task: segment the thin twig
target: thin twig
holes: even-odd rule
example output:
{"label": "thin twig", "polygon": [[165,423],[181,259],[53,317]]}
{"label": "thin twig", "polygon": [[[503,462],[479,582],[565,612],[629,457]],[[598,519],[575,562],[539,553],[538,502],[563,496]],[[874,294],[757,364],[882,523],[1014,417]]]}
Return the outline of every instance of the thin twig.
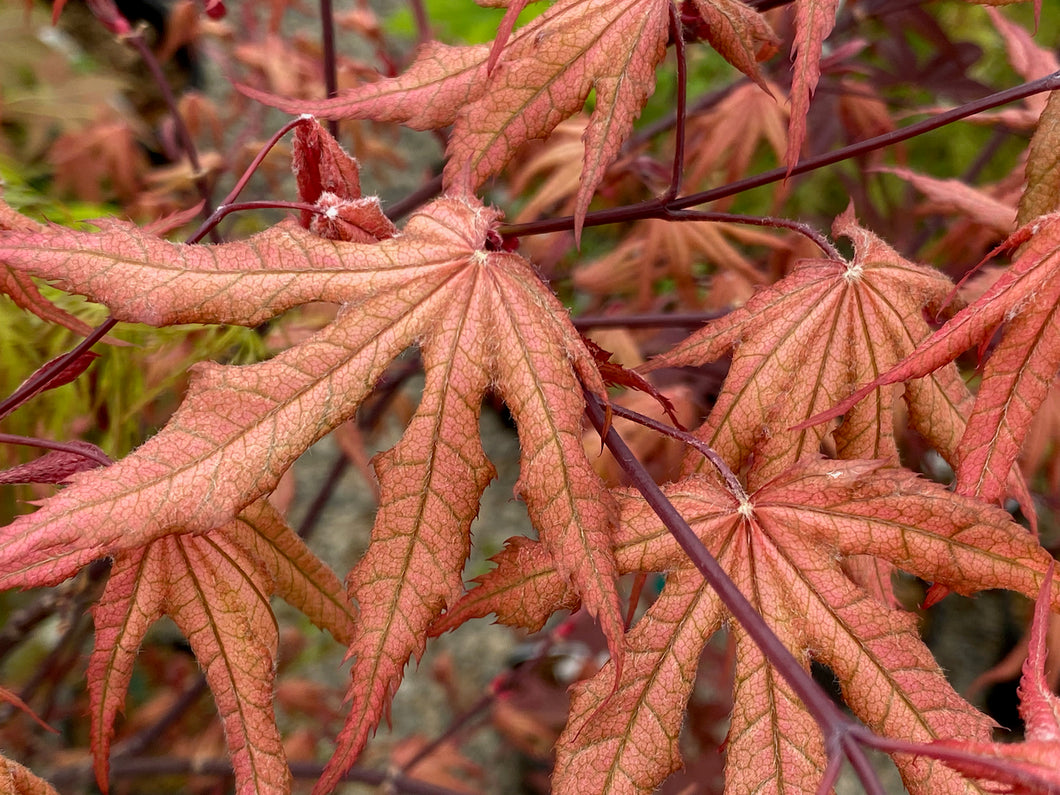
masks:
{"label": "thin twig", "polygon": [[198,674],[195,681],[181,693],[176,700],[158,720],[117,744],[112,748],[112,759],[131,758],[142,754],[188,711],[207,689],[207,682],[204,674]]}
{"label": "thin twig", "polygon": [[[583,226],[590,227],[650,218],[666,218],[669,213],[724,198],[808,172],[902,142],[990,109],[1048,91],[1060,89],[1060,70],[1048,76],[999,92],[939,114],[920,122],[830,152],[802,160],[789,170],[783,166],[709,190],[687,195],[666,203],[655,199],[624,207],[587,213]],[[502,225],[498,230],[503,236],[518,237],[574,229],[574,216],[563,217],[520,224]]]}
{"label": "thin twig", "polygon": [[667,191],[662,198],[663,203],[669,202],[679,196],[684,167],[687,103],[687,62],[681,21],[675,3],[668,4],[670,29],[674,42],[677,65],[676,76],[677,89],[674,146],[674,153],[670,185]]}
{"label": "thin twig", "polygon": [[571,323],[580,331],[596,328],[664,328],[669,327],[694,328],[729,314],[729,310],[718,310],[716,311],[681,313],[647,313],[624,316],[620,315],[589,315],[572,318]]}
{"label": "thin twig", "polygon": [[39,438],[22,436],[13,434],[0,433],[0,444],[15,444],[56,451],[70,453],[96,462],[102,466],[109,466],[114,462],[100,450],[87,447],[83,448],[73,444],[53,441]]}
{"label": "thin twig", "polygon": [[722,457],[704,441],[685,431],[620,405],[612,402],[610,406],[613,414],[637,423],[691,446],[703,455],[715,468],[723,478],[730,491],[742,502],[750,499],[739,479]]}
{"label": "thin twig", "polygon": [[[334,18],[332,0],[320,0],[320,9],[322,32],[323,66],[326,97],[330,99],[338,96],[337,73],[337,65],[335,43]],[[329,132],[336,140],[339,134],[338,121],[333,119],[327,122]]]}
{"label": "thin twig", "polygon": [[283,136],[298,126],[313,118],[305,114],[288,122],[276,132],[272,136],[260,149],[252,161],[219,206],[208,216],[200,227],[186,242],[190,244],[199,242],[209,232],[215,229],[219,222],[232,210],[228,209],[235,201],[265,158]]}
{"label": "thin twig", "polygon": [[[230,777],[234,774],[231,761],[223,758],[180,757],[175,756],[152,756],[148,757],[120,757],[113,759],[110,765],[110,777],[112,781],[125,779],[149,777],[203,775],[208,776]],[[363,783],[380,787],[389,787],[386,792],[414,795],[463,795],[460,792],[405,776],[395,772],[354,767],[341,777],[343,781]],[[61,788],[89,779],[91,773],[90,763],[79,763],[59,768],[49,775],[49,783]],[[291,762],[290,767],[293,778],[300,780],[312,780],[319,779],[325,767],[324,763],[306,762]]]}
{"label": "thin twig", "polygon": [[438,174],[415,191],[396,203],[384,211],[387,216],[391,221],[395,221],[416,210],[427,201],[435,197],[441,192],[443,183],[443,176]]}
{"label": "thin twig", "polygon": [[666,220],[683,221],[703,221],[733,223],[775,228],[789,229],[808,238],[828,255],[829,259],[841,262],[845,260],[834,245],[818,230],[806,223],[775,216],[753,216],[720,212],[685,210],[669,211],[665,216]]}
{"label": "thin twig", "polygon": [[547,634],[542,642],[535,648],[533,656],[524,663],[499,675],[490,683],[489,691],[449,724],[446,730],[420,749],[415,755],[402,766],[401,771],[407,773],[423,760],[438,750],[444,743],[457,735],[477,716],[495,703],[499,694],[513,690],[521,680],[526,678],[537,669],[564,631],[564,627],[573,617],[573,615]]}
{"label": "thin twig", "polygon": [[431,41],[434,37],[431,27],[425,4],[423,0],[409,0],[417,35],[417,46],[422,46]]}
{"label": "thin twig", "polygon": [[[211,188],[203,173],[194,141],[182,116],[168,79],[154,53],[146,41],[142,28],[137,28],[134,32],[125,37],[125,41],[139,54],[158,87],[163,100],[172,118],[176,135],[193,171],[195,184],[203,203],[202,212],[204,219],[209,217],[212,211],[212,193]],[[221,241],[215,230],[211,230],[211,236],[215,243]]]}
{"label": "thin twig", "polygon": [[0,403],[0,419],[5,417],[39,392],[47,388],[48,384],[60,377],[69,365],[86,352],[116,326],[118,321],[113,318],[109,318],[95,329],[83,340],[68,353],[55,359],[48,365],[42,367]]}

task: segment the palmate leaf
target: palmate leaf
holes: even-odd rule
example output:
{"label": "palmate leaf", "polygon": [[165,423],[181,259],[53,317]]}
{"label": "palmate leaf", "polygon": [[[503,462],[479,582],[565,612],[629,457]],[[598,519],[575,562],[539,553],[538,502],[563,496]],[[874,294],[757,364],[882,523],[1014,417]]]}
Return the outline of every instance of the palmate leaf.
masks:
{"label": "palmate leaf", "polygon": [[[848,236],[856,246],[852,261],[802,260],[788,277],[755,294],[744,306],[711,323],[647,366],[702,365],[732,352],[733,360],[723,388],[706,422],[695,432],[738,471],[753,459],[748,485],[753,489],[805,457],[816,458],[828,427],[793,427],[852,391],[863,379],[870,380],[913,350],[932,331],[924,319],[924,308],[941,304],[952,290],[952,283],[938,271],[906,261],[880,239],[857,224],[850,210],[834,224],[834,234]],[[970,395],[952,364],[929,379],[907,385],[906,398],[914,426],[951,461],[965,423],[961,409],[970,403]],[[835,438],[839,457],[898,459],[893,436],[894,391],[880,391],[845,416]]]}
{"label": "palmate leaf", "polygon": [[225,525],[250,502],[273,488],[282,472],[312,443],[349,418],[391,361],[411,345],[419,344],[428,378],[424,398],[401,443],[377,462],[383,503],[366,557],[349,576],[349,594],[363,609],[349,649],[355,660],[350,694],[353,706],[335,758],[317,788],[325,791],[353,761],[397,685],[410,654],[422,652],[426,627],[460,593],[459,575],[478,498],[492,472],[478,445],[478,411],[484,392],[491,387],[507,402],[518,425],[523,457],[518,487],[540,536],[563,575],[601,622],[616,659],[620,659],[622,627],[609,534],[615,506],[580,448],[583,401],[578,378],[599,395],[606,393],[595,364],[560,304],[520,256],[491,250],[486,240],[500,216],[471,198],[443,198],[423,208],[397,237],[370,244],[325,240],[286,223],[243,242],[211,247],[172,245],[124,224],[105,224],[99,235],[58,229],[0,238],[0,261],[106,303],[118,318],[162,323],[191,321],[255,324],[291,306],[323,299],[347,304],[332,325],[267,362],[241,367],[206,364],[195,369],[186,400],[165,428],[136,452],[106,470],[72,476],[71,486],[0,531],[0,587],[57,583],[97,556],[141,555],[155,541],[176,533],[209,533]]}
{"label": "palmate leaf", "polygon": [[1003,334],[987,362],[973,408],[958,448],[956,488],[960,493],[979,496],[988,501],[998,501],[1005,496],[1011,470],[1033,416],[1042,403],[1060,363],[1060,326],[1056,316],[1060,293],[1060,278],[1056,278],[1060,257],[1060,212],[1042,217],[1017,231],[1010,239],[1011,244],[1026,243],[1016,260],[980,298],[966,307],[896,364],[829,410],[809,419],[807,424],[844,413],[878,386],[924,376],[947,366],[963,352],[990,339],[998,328],[1004,325]]}
{"label": "palmate leaf", "polygon": [[[830,666],[843,686],[847,703],[859,718],[883,736],[926,741],[939,737],[986,738],[991,722],[955,694],[919,637],[912,616],[884,606],[848,578],[839,564],[844,557],[869,554],[966,594],[997,586],[1034,594],[1045,577],[1050,556],[1004,512],[951,494],[940,486],[878,461],[817,461],[800,464],[760,488],[744,504],[715,479],[694,474],[666,488],[669,499],[794,655]],[[737,643],[735,710],[727,744],[727,792],[815,792],[824,768],[823,742],[813,720],[694,569],[656,515],[637,494],[623,490],[619,495],[622,519],[615,535],[615,557],[620,571],[670,571],[662,595],[627,636],[623,668],[618,677],[611,665],[575,689],[570,722],[559,742],[554,786],[558,792],[651,792],[680,762],[677,740],[700,653],[713,632],[728,623]],[[498,556],[498,565],[452,611],[460,619],[495,611],[505,624],[542,613],[549,599],[566,600],[562,578],[549,572],[541,552],[525,541]],[[898,758],[906,785],[914,793],[981,791],[932,760]],[[1051,603],[1060,610],[1060,594]]]}
{"label": "palmate leaf", "polygon": [[149,626],[163,615],[169,615],[188,639],[214,695],[223,722],[238,793],[282,793],[290,790],[290,775],[272,709],[278,632],[268,599],[273,592],[282,595],[340,640],[350,640],[354,618],[339,579],[316,559],[264,499],[222,527],[202,535],[172,534],[115,556],[112,572],[95,613],[96,643],[88,669],[94,763],[98,785],[107,792],[110,744],[115,716],[122,708],[138,648]]}

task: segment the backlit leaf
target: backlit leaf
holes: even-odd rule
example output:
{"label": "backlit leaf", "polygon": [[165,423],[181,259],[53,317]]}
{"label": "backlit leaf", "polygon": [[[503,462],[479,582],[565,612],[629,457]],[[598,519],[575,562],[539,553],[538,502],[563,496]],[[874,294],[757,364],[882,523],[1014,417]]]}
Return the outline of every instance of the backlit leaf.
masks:
{"label": "backlit leaf", "polygon": [[227,525],[238,512],[274,487],[283,471],[313,442],[351,417],[391,361],[411,345],[419,344],[427,375],[425,395],[401,442],[376,462],[383,502],[368,552],[348,578],[349,594],[362,610],[356,625],[329,587],[313,589],[314,560],[287,550],[263,516],[263,531],[244,543],[274,587],[286,588],[312,618],[351,642],[353,706],[334,758],[317,789],[326,790],[351,763],[386,708],[410,655],[421,653],[428,625],[461,593],[459,572],[469,548],[468,528],[492,470],[478,444],[478,408],[488,388],[505,399],[517,423],[523,454],[518,490],[556,568],[601,623],[615,659],[620,660],[623,628],[610,535],[615,506],[581,450],[582,382],[600,396],[606,390],[593,358],[559,304],[523,258],[489,248],[488,238],[500,215],[469,198],[442,198],[417,213],[398,236],[368,244],[326,240],[286,222],[247,241],[216,246],[177,246],[122,224],[108,224],[98,235],[53,228],[34,235],[8,235],[0,243],[0,259],[91,296],[130,320],[258,323],[292,306],[322,300],[346,304],[333,323],[270,360],[249,366],[199,365],[186,399],[169,424],[138,451],[103,471],[73,475],[71,486],[0,532],[0,581],[8,586],[56,583],[104,554],[139,562],[150,548],[179,549]]}
{"label": "backlit leaf", "polygon": [[[924,741],[944,737],[987,738],[991,722],[955,694],[918,635],[912,615],[886,608],[847,578],[839,564],[840,556],[870,554],[929,579],[969,592],[997,586],[1033,593],[1044,580],[1050,557],[1003,512],[951,495],[942,487],[878,462],[819,461],[802,464],[759,488],[745,505],[713,479],[693,475],[667,488],[669,498],[778,636],[808,666],[811,658],[830,667],[842,685],[845,702],[863,722],[885,736]],[[657,554],[644,559],[648,570],[671,569],[663,593],[637,626],[626,635],[625,667],[618,679],[610,665],[574,691],[571,720],[559,742],[556,778],[560,791],[651,792],[679,762],[677,740],[687,699],[702,647],[728,617],[714,593],[674,546],[668,554],[656,543]],[[739,625],[732,623],[737,655],[734,709],[727,745],[727,792],[815,793],[824,769],[822,737],[805,709]],[[928,759],[896,757],[906,787],[913,793],[982,791]],[[620,538],[665,536],[660,520],[637,496],[623,493]],[[629,560],[616,546],[616,558],[624,571]]]}
{"label": "backlit leaf", "polygon": [[[791,275],[754,295],[745,305],[709,324],[664,355],[649,363],[648,370],[670,365],[699,365],[716,360],[732,350],[733,359],[724,387],[704,425],[695,432],[738,470],[754,459],[748,483],[753,489],[802,458],[816,458],[828,428],[792,428],[838,397],[848,394],[859,382],[859,373],[878,374],[898,361],[931,333],[922,313],[925,307],[941,303],[952,290],[952,284],[937,271],[906,261],[880,239],[857,225],[850,211],[836,220],[835,232],[852,238],[856,254],[850,262],[818,259],[800,261]],[[947,368],[931,380],[908,386],[906,397],[914,425],[951,459],[964,422],[960,409],[970,398],[954,367]],[[871,401],[846,414],[835,438],[841,458],[898,458],[893,438],[893,393],[878,392]]]}

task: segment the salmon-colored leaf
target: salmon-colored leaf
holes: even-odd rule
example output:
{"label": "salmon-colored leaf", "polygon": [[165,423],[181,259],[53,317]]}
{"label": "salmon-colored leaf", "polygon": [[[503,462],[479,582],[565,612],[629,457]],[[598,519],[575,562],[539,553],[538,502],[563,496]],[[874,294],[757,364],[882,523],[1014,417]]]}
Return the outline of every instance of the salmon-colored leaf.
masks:
{"label": "salmon-colored leaf", "polygon": [[52,786],[42,779],[36,776],[24,767],[0,755],[0,791],[14,795],[59,795]]}
{"label": "salmon-colored leaf", "polygon": [[149,549],[183,547],[188,533],[212,536],[246,506],[275,487],[280,475],[311,443],[350,418],[390,362],[412,344],[419,345],[427,377],[425,395],[401,442],[375,462],[383,499],[368,552],[348,578],[349,594],[361,609],[357,623],[294,541],[264,508],[248,509],[240,542],[270,587],[291,598],[319,624],[351,642],[353,706],[336,753],[317,789],[330,787],[350,764],[384,712],[410,655],[421,653],[429,624],[461,594],[460,568],[469,548],[468,530],[482,491],[493,472],[478,442],[478,409],[487,389],[499,394],[512,410],[524,452],[518,488],[542,542],[562,577],[601,623],[614,659],[620,662],[623,627],[610,534],[616,506],[581,450],[583,383],[598,396],[607,394],[596,363],[559,302],[523,258],[490,247],[499,214],[468,198],[443,198],[421,209],[395,238],[363,243],[325,240],[288,222],[243,242],[216,246],[176,246],[116,223],[96,235],[58,229],[0,240],[0,248],[22,266],[103,300],[125,317],[171,322],[255,322],[299,303],[327,300],[346,304],[332,324],[266,362],[245,366],[198,365],[186,398],[169,424],[138,451],[101,472],[73,475],[71,486],[0,531],[0,582],[8,586],[56,583],[101,555],[140,561]]}
{"label": "salmon-colored leaf", "polygon": [[173,535],[156,540],[144,547],[116,555],[108,584],[94,612],[97,642],[89,663],[88,680],[91,703],[92,743],[97,783],[106,792],[108,777],[108,758],[115,716],[122,708],[139,644],[151,623],[168,614],[187,637],[207,679],[221,715],[239,793],[288,793],[291,781],[272,707],[278,632],[268,599],[271,590],[269,579],[239,539],[247,531],[240,518],[223,527],[203,535]]}
{"label": "salmon-colored leaf", "polygon": [[1019,203],[1018,223],[1022,226],[1040,216],[1060,210],[1060,92],[1051,92],[1041,115],[1029,148],[1026,169],[1027,185]]}
{"label": "salmon-colored leaf", "polygon": [[1060,251],[1060,214],[1054,212],[1019,230],[1010,239],[1010,243],[1026,243],[1015,262],[983,295],[951,319],[900,362],[832,408],[807,421],[807,425],[844,413],[877,387],[921,377],[947,366],[962,352],[989,339],[998,327],[1004,325],[1004,334],[988,360],[969,420],[957,451],[957,490],[963,494],[976,495],[993,502],[1005,496],[1011,471],[1030,421],[1043,401],[1060,362],[1060,327],[1055,318],[1060,292],[1060,279],[1056,275]]}
{"label": "salmon-colored leaf", "polygon": [[708,42],[730,63],[766,91],[771,92],[758,68],[758,62],[766,59],[775,53],[779,40],[763,16],[740,0],[693,0],[694,7],[705,24],[704,35]]}
{"label": "salmon-colored leaf", "polygon": [[[363,272],[352,272],[346,264],[349,251],[288,221],[243,241],[214,246],[186,246],[165,241],[125,221],[100,221],[100,233],[78,232],[54,227],[36,234],[5,234],[0,241],[0,258],[22,273],[32,274],[106,305],[116,319],[158,326],[203,321],[254,326],[291,307],[315,301],[347,302],[375,284],[396,284],[408,278],[408,266],[401,263],[399,245],[366,246],[357,253]],[[452,254],[450,241],[442,239],[422,252],[422,261],[444,264]],[[194,290],[187,284],[194,278]]]}
{"label": "salmon-colored leaf", "polygon": [[682,766],[677,740],[685,703],[691,691],[699,659],[706,640],[720,627],[723,614],[720,604],[704,586],[701,574],[693,569],[683,569],[669,575],[663,593],[627,637],[625,672],[621,682],[616,682],[612,667],[585,683],[576,685],[568,728],[560,738],[553,787],[559,792],[652,792],[667,775]]}
{"label": "salmon-colored leaf", "polygon": [[[753,472],[747,477],[753,489],[800,459],[817,456],[828,429],[822,426],[807,436],[805,427],[792,428],[838,397],[848,394],[859,382],[859,374],[883,373],[931,333],[923,315],[924,307],[940,304],[952,291],[952,283],[935,270],[906,261],[880,239],[857,225],[851,211],[837,219],[834,231],[853,239],[856,253],[850,262],[818,259],[800,261],[790,276],[754,295],[744,306],[704,327],[669,352],[649,363],[649,369],[670,365],[702,365],[733,351],[733,360],[723,389],[699,435],[738,470],[753,459]],[[914,425],[951,460],[964,422],[960,409],[971,398],[952,365],[929,381],[910,386],[905,393]],[[898,458],[893,439],[894,393],[881,393],[845,416],[835,436],[841,458]]]}
{"label": "salmon-colored leaf", "polygon": [[[7,295],[17,306],[31,312],[44,320],[61,325],[79,334],[86,335],[92,331],[88,325],[58,307],[43,297],[31,278],[27,274],[11,269],[0,255],[0,293]],[[0,232],[14,231],[25,232],[32,232],[42,229],[41,225],[21,215],[0,199]]]}
{"label": "salmon-colored leaf", "polygon": [[254,558],[257,568],[270,579],[270,593],[281,596],[321,628],[328,630],[337,641],[347,645],[351,642],[357,614],[346,597],[342,582],[331,569],[312,553],[301,538],[292,530],[267,500],[259,500],[246,508],[240,515],[240,521],[228,525],[229,531],[242,547]]}
{"label": "salmon-colored leaf", "polygon": [[562,0],[512,35],[491,68],[490,45],[456,48],[432,43],[425,46],[406,74],[352,90],[334,100],[318,102],[284,100],[247,89],[245,93],[291,112],[308,112],[324,118],[364,118],[400,122],[416,129],[432,129],[452,124],[444,182],[450,190],[472,191],[501,169],[526,141],[547,136],[559,123],[582,108],[591,90],[596,92],[595,108],[584,138],[583,180],[576,200],[577,233],[598,184],[615,157],[654,86],[654,73],[665,52],[669,19],[669,0]]}
{"label": "salmon-colored leaf", "polygon": [[432,635],[439,635],[456,628],[472,618],[480,618],[495,612],[498,623],[524,628],[532,632],[539,631],[551,615],[559,609],[574,609],[580,602],[566,580],[558,575],[553,558],[542,544],[518,535],[508,540],[503,550],[490,559],[497,568],[474,579],[475,586],[453,606],[432,623],[430,631]]}
{"label": "salmon-colored leaf", "polygon": [[820,76],[820,65],[823,43],[833,29],[840,0],[797,0],[795,7],[795,38],[792,46],[794,59],[790,100],[791,110],[786,164],[790,168],[798,162],[806,133],[806,126],[810,100],[814,93]]}
{"label": "salmon-colored leaf", "polygon": [[940,212],[956,214],[995,231],[999,235],[1007,236],[1013,229],[1014,216],[1011,204],[1001,200],[981,190],[954,179],[942,180],[932,178],[901,168],[887,168],[882,170],[896,175],[908,181],[928,198],[931,203],[925,209],[932,212]]}
{"label": "salmon-colored leaf", "polygon": [[[742,500],[711,478],[693,475],[666,488],[671,501],[772,628],[797,657],[829,665],[842,685],[846,703],[862,721],[884,736],[925,741],[944,736],[981,741],[988,736],[990,721],[955,694],[917,633],[913,617],[888,608],[845,576],[839,559],[852,554],[868,554],[967,592],[998,587],[1033,593],[1045,578],[1050,556],[1005,513],[951,493],[904,470],[867,461],[817,461],[796,466]],[[652,542],[658,553],[644,558],[650,570],[671,569],[664,592],[626,639],[625,666],[620,676],[609,666],[573,692],[572,718],[558,744],[556,781],[567,791],[650,792],[679,762],[677,739],[693,674],[704,644],[728,616],[715,595],[677,549]],[[796,698],[739,625],[733,625],[737,657],[734,708],[727,746],[727,792],[815,793],[824,770],[823,738]],[[982,791],[932,760],[899,756],[895,758],[910,793]],[[622,492],[620,538],[665,534],[661,521],[639,497]],[[616,548],[616,559],[624,571],[628,558]]]}

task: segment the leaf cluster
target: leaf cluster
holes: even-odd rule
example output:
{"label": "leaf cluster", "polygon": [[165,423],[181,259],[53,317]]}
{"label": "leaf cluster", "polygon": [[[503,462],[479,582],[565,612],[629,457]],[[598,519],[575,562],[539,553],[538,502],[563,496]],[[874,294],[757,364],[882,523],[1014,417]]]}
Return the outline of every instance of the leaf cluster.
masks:
{"label": "leaf cluster", "polygon": [[[40,222],[0,204],[0,289],[33,318],[87,338],[10,388],[0,415],[30,418],[2,439],[49,451],[3,475],[35,484],[46,497],[0,529],[0,589],[56,587],[87,635],[86,604],[95,630],[87,677],[91,769],[103,791],[157,728],[114,741],[140,645],[152,624],[167,615],[185,637],[220,713],[216,731],[238,792],[288,793],[300,768],[274,714],[282,635],[269,599],[279,594],[344,647],[352,663],[342,726],[328,761],[308,774],[321,794],[364,772],[356,766],[414,658],[432,638],[482,616],[537,633],[564,610],[582,614],[598,627],[607,661],[580,671],[554,748],[554,792],[652,792],[683,766],[692,740],[709,745],[694,691],[717,633],[724,631],[731,665],[713,669],[713,685],[733,692],[724,751],[725,792],[830,792],[846,759],[868,792],[882,792],[864,749],[891,752],[908,792],[1055,792],[1060,718],[1044,665],[1048,610],[1060,612],[1050,553],[1038,538],[1038,509],[1060,502],[1034,471],[1058,438],[1025,441],[1056,390],[1060,184],[1055,177],[1060,78],[1055,55],[997,10],[984,11],[1024,84],[992,94],[943,19],[919,9],[906,25],[886,15],[866,40],[860,15],[834,0],[797,0],[773,12],[736,0],[559,0],[527,20],[523,0],[510,0],[490,43],[441,44],[416,16],[422,46],[400,66],[371,12],[332,18],[373,53],[380,71],[324,48],[324,84],[310,53],[277,35],[284,5],[247,17],[240,93],[294,114],[241,170],[237,150],[212,132],[217,106],[187,97],[169,102],[178,158],[170,190],[138,183],[136,157],[105,118],[59,148],[121,164],[104,179],[131,211],[180,211],[145,224],[103,217],[89,231]],[[899,571],[930,584],[924,601],[1005,588],[1037,601],[1021,692],[1028,741],[1004,750],[991,743],[992,720],[952,688],[894,590]],[[379,502],[367,550],[341,580],[285,519],[285,476],[302,453],[329,434],[375,483]],[[496,474],[478,432],[485,400],[505,405],[518,432],[521,471],[515,488],[537,535],[513,537],[471,584],[462,578],[483,491]],[[434,132],[445,144],[445,165],[406,201],[388,207],[363,191],[361,168],[333,134],[355,119],[345,132],[365,159],[387,146],[368,121]],[[916,136],[988,109],[996,143],[959,180],[922,175]],[[88,349],[122,340],[121,324],[230,326],[250,331],[182,334],[182,344],[146,358],[140,395],[120,394],[121,368]],[[397,442],[367,462],[362,439],[414,366],[423,370],[423,390]],[[167,85],[158,58],[178,45],[148,42],[110,1],[90,8]],[[273,176],[267,153],[291,132],[288,199],[245,200],[251,176]],[[43,423],[41,395],[70,382],[81,385],[82,423]],[[191,44],[235,31],[210,25],[220,6],[186,4],[172,23]],[[959,106],[904,124],[901,86]],[[250,235],[219,222],[234,212],[273,208],[291,215]],[[733,80],[708,87],[688,73],[703,49],[730,65]],[[673,114],[637,123],[672,58]],[[268,329],[268,358],[223,356],[236,339]],[[955,284],[979,259],[1010,257],[989,285]],[[164,426],[130,453],[102,426]],[[809,676],[813,662],[834,671],[850,720]],[[1014,129],[1030,138],[1019,163],[991,164]],[[10,790],[52,792],[45,782],[9,762]],[[187,387],[171,417],[149,391],[172,388],[174,373]],[[74,313],[55,289],[106,307],[107,319]],[[508,674],[481,703],[499,705],[529,675]],[[973,392],[960,368],[969,349],[986,362]],[[455,753],[445,737],[403,762],[409,775],[429,752]],[[164,236],[201,214],[205,221],[184,243]],[[918,474],[932,466],[954,473],[953,489]],[[31,627],[50,611],[27,608],[10,622]],[[222,201],[212,195],[221,176],[242,174]],[[989,164],[1006,174],[996,185],[976,183]],[[1011,498],[1031,530],[1001,507]],[[831,179],[822,166],[847,160]]]}

